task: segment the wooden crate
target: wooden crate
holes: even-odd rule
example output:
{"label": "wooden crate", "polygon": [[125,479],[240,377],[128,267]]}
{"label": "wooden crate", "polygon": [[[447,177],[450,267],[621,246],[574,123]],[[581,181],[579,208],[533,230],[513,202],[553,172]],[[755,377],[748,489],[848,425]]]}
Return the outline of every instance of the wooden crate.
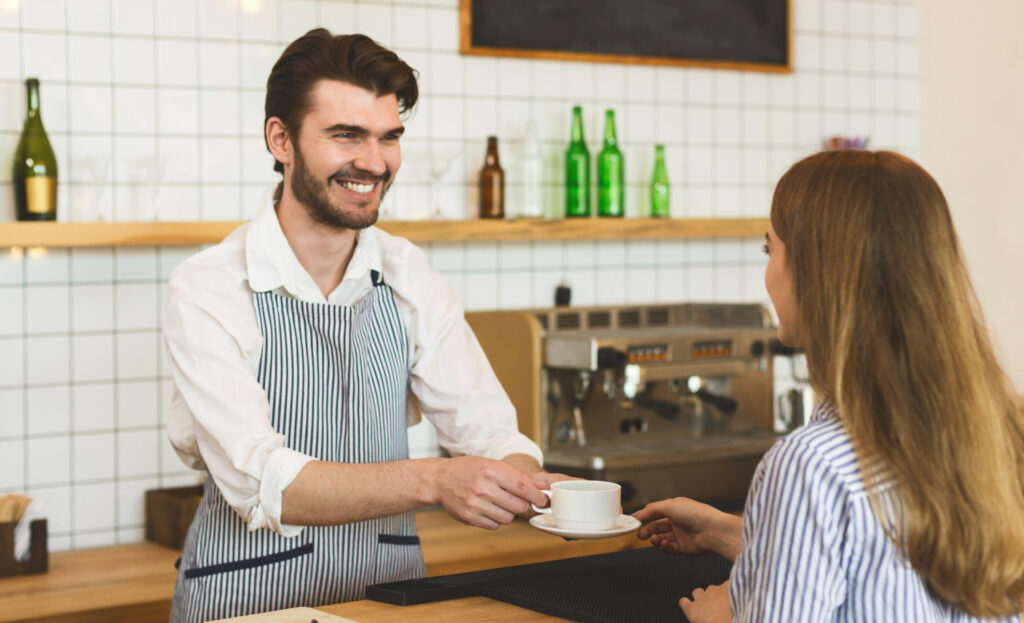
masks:
{"label": "wooden crate", "polygon": [[145,535],[147,540],[174,549],[182,549],[191,522],[201,500],[203,490],[202,486],[185,487],[151,490],[145,492]]}
{"label": "wooden crate", "polygon": [[14,533],[17,522],[0,523],[0,577],[45,573],[48,568],[47,520],[43,519],[38,519],[31,522],[30,528],[31,536],[29,560],[22,562],[15,559],[14,552]]}

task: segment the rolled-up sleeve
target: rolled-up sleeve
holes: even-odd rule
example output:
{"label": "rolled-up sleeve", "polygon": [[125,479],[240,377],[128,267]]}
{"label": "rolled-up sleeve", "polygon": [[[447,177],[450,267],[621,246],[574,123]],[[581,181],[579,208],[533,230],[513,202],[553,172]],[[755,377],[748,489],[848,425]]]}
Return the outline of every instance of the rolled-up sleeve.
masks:
{"label": "rolled-up sleeve", "polygon": [[539,446],[519,432],[515,409],[492,369],[483,350],[464,317],[464,310],[455,291],[442,275],[427,265],[426,258],[417,248],[411,248],[405,256],[407,281],[399,283],[395,291],[411,309],[413,348],[411,365],[410,388],[418,401],[423,415],[436,427],[439,444],[453,456],[476,455],[499,460],[513,454],[526,454],[542,465],[543,457]]}
{"label": "rolled-up sleeve", "polygon": [[281,523],[281,493],[312,458],[284,446],[285,438],[270,425],[268,400],[255,375],[254,364],[259,351],[259,332],[245,295],[226,275],[202,273],[200,284],[194,267],[182,266],[171,277],[164,313],[164,334],[175,386],[175,394],[167,427],[170,441],[187,465],[196,469],[206,468],[227,502],[252,530],[267,528],[286,536],[297,536],[305,528]]}
{"label": "rolled-up sleeve", "polygon": [[729,594],[734,622],[751,622],[830,621],[846,596],[846,582],[842,564],[842,542],[848,491],[840,476],[814,448],[793,439],[784,439],[776,444],[765,456],[758,468],[749,492],[743,518],[743,549],[732,570]]}

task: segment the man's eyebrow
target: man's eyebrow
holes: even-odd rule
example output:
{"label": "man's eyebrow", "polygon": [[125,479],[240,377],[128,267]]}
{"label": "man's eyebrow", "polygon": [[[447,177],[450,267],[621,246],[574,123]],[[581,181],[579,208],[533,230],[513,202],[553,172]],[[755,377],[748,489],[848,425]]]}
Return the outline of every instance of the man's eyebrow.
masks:
{"label": "man's eyebrow", "polygon": [[[347,124],[335,124],[324,129],[324,133],[333,134],[341,132],[345,132],[355,134],[362,136],[367,136],[371,134],[370,130],[362,126]],[[384,133],[385,136],[401,136],[405,130],[404,126],[399,126]]]}
{"label": "man's eyebrow", "polygon": [[345,132],[362,135],[367,135],[371,132],[366,128],[361,126],[346,124],[335,124],[324,129],[324,132],[331,134],[341,132]]}
{"label": "man's eyebrow", "polygon": [[771,242],[771,239],[769,234],[766,230],[765,234],[765,238],[766,242]]}

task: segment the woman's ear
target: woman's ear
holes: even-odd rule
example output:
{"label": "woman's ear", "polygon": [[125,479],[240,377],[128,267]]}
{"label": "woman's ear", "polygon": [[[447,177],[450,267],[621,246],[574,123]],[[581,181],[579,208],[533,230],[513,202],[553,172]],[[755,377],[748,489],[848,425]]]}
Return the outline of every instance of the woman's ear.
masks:
{"label": "woman's ear", "polygon": [[276,160],[284,165],[290,165],[292,161],[293,148],[290,135],[287,128],[282,120],[278,117],[271,117],[266,121],[265,132],[267,144],[270,151]]}

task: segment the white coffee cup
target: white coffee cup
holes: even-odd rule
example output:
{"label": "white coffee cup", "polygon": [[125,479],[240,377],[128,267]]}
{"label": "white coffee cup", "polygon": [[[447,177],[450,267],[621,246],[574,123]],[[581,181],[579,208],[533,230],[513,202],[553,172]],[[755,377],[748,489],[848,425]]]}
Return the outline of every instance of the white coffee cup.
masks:
{"label": "white coffee cup", "polygon": [[614,526],[620,514],[620,504],[621,488],[619,484],[612,482],[589,480],[570,480],[553,483],[550,490],[541,491],[552,500],[548,508],[533,507],[534,511],[539,513],[552,514],[557,527],[568,530],[593,531],[606,530]]}

